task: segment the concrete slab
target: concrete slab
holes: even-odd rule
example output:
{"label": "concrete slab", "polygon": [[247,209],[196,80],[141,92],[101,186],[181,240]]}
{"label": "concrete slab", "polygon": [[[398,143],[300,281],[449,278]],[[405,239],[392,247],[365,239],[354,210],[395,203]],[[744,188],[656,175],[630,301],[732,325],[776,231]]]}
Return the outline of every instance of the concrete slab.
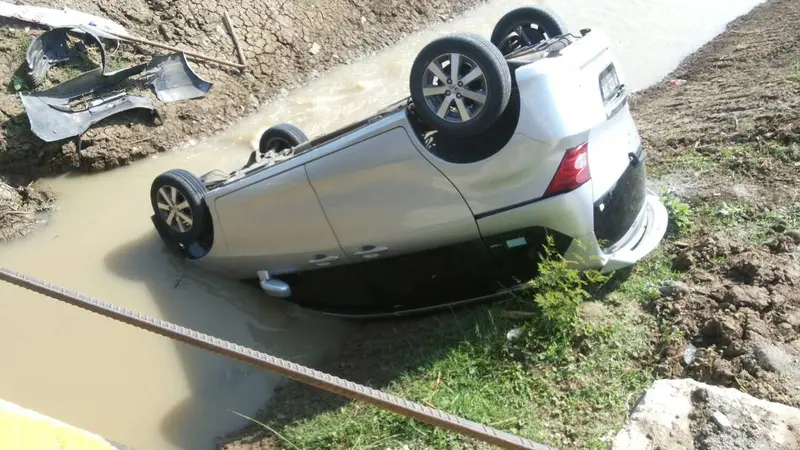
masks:
{"label": "concrete slab", "polygon": [[0,449],[7,450],[50,450],[54,449],[65,450],[133,450],[133,449],[108,440],[98,435],[64,423],[34,411],[22,407],[10,402],[0,400]]}

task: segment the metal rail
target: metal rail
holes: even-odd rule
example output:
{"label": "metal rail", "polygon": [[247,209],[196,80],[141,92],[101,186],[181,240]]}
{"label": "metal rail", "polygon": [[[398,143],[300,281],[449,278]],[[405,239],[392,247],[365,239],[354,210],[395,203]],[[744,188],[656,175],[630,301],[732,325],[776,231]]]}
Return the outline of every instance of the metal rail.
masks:
{"label": "metal rail", "polygon": [[0,280],[118,321],[234,359],[349,398],[359,400],[377,407],[409,417],[431,425],[449,430],[501,448],[519,450],[552,450],[548,447],[535,443],[521,437],[465,419],[358,384],[233,343],[159,319],[150,317],[31,277],[0,267]]}

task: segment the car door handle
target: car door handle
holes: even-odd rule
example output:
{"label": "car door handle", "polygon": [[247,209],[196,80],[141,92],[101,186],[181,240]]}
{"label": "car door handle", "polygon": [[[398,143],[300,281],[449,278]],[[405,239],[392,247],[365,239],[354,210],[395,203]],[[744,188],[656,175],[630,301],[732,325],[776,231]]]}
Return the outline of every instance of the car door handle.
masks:
{"label": "car door handle", "polygon": [[310,264],[326,265],[330,263],[339,259],[339,257],[331,255],[332,256],[330,256],[321,255],[316,258],[309,261]]}
{"label": "car door handle", "polygon": [[380,253],[382,253],[388,250],[388,247],[380,247],[369,246],[365,247],[362,247],[362,249],[354,252],[354,255],[359,256],[363,256],[368,258],[377,256]]}

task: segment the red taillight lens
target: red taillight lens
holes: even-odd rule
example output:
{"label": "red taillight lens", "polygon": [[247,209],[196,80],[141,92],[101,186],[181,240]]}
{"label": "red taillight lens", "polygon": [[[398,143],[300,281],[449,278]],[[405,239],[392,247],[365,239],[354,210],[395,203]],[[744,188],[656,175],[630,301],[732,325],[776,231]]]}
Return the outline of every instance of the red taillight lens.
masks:
{"label": "red taillight lens", "polygon": [[584,143],[576,147],[568,149],[565,153],[559,166],[544,195],[546,197],[570,191],[579,187],[591,179],[589,168],[588,153],[588,143]]}

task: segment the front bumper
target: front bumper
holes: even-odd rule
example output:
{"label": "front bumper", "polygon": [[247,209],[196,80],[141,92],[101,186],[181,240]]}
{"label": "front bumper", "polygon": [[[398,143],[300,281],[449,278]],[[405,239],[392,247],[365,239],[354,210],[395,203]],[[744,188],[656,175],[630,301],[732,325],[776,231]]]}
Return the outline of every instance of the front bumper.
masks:
{"label": "front bumper", "polygon": [[575,267],[588,269],[592,268],[599,269],[603,273],[608,273],[631,266],[642,259],[658,247],[666,233],[668,222],[668,213],[666,208],[655,194],[648,190],[641,209],[632,225],[624,235],[614,245],[603,250],[598,241],[594,232],[574,239],[564,256]]}

